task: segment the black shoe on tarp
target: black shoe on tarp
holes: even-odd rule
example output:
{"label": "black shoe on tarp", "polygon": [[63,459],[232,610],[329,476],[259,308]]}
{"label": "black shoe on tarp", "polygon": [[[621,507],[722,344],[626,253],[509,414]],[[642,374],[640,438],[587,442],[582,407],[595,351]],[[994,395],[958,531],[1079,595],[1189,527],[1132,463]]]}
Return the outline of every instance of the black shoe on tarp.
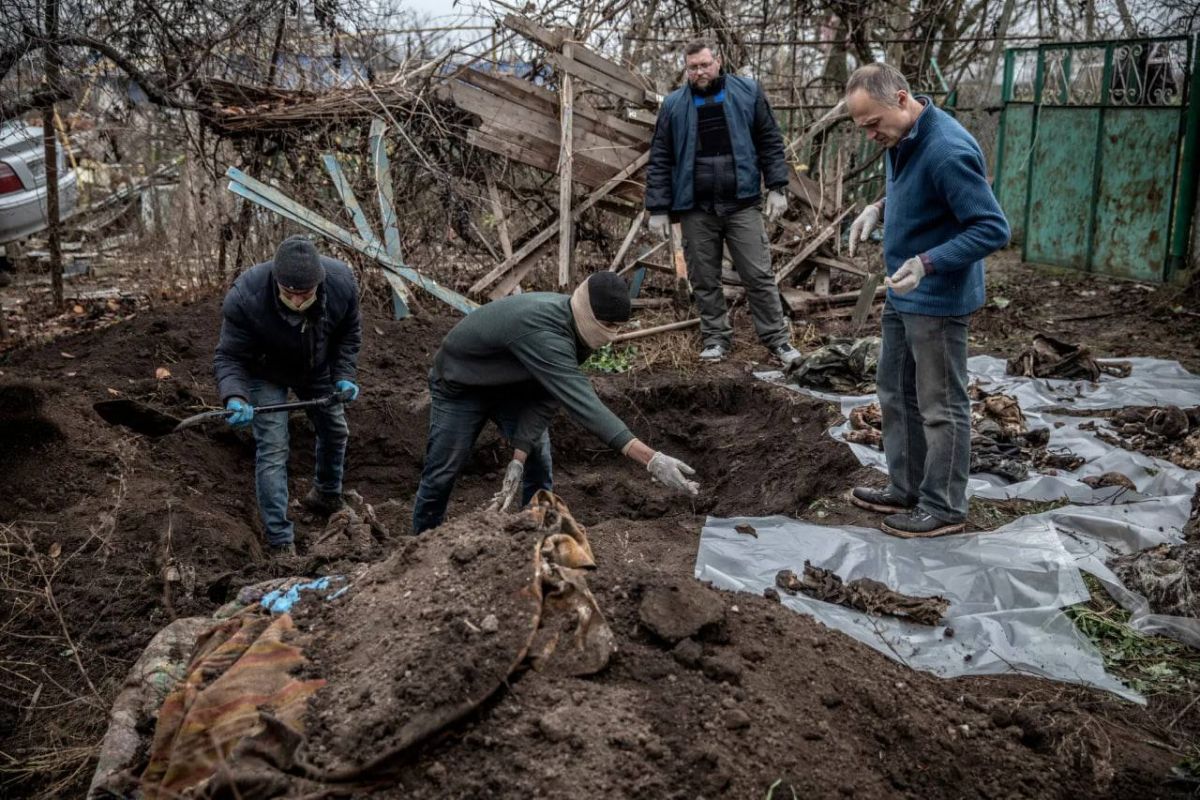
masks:
{"label": "black shoe on tarp", "polygon": [[948,522],[937,518],[922,509],[918,508],[907,513],[895,514],[885,517],[880,528],[885,532],[903,538],[930,538],[963,532],[965,528],[965,522]]}
{"label": "black shoe on tarp", "polygon": [[880,489],[865,487],[855,487],[850,492],[849,499],[852,504],[861,508],[885,514],[896,514],[907,513],[914,509],[915,503],[909,503],[888,488]]}
{"label": "black shoe on tarp", "polygon": [[345,507],[345,502],[341,494],[327,494],[319,492],[316,488],[312,488],[301,500],[301,506],[308,511],[319,516],[327,517]]}

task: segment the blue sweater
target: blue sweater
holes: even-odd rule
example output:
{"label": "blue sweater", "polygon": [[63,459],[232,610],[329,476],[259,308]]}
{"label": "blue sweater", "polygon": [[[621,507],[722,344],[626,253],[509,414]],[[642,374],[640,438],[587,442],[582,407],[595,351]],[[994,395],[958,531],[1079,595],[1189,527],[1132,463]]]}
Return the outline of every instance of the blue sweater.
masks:
{"label": "blue sweater", "polygon": [[1011,231],[988,182],[984,157],[975,139],[953,118],[938,108],[926,97],[919,98],[927,103],[910,133],[885,154],[887,183],[884,210],[884,256],[887,275],[891,275],[908,259],[919,255],[926,266],[926,274],[917,288],[903,297],[888,289],[888,301],[900,312],[937,316],[956,316],[972,313],[985,303],[984,257],[1007,245]]}

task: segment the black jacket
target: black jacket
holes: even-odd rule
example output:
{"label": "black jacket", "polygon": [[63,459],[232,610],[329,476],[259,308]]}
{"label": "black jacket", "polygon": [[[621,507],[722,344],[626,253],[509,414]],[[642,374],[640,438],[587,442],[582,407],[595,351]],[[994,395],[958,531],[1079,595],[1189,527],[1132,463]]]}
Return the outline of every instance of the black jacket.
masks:
{"label": "black jacket", "polygon": [[[735,199],[741,201],[758,201],[764,181],[768,189],[783,189],[789,182],[783,139],[766,97],[756,81],[734,75],[724,75],[724,108],[733,150]],[[645,206],[651,214],[689,211],[697,205],[694,188],[698,134],[696,106],[690,83],[667,96],[660,109],[652,141],[646,179]]]}
{"label": "black jacket", "polygon": [[302,313],[293,311],[282,304],[272,272],[273,263],[269,261],[254,266],[238,277],[223,302],[223,323],[214,359],[214,369],[222,404],[232,397],[250,398],[249,383],[251,379],[263,379],[309,396],[331,392],[333,384],[340,380],[355,380],[357,359],[361,344],[361,321],[357,285],[352,272],[345,263],[321,257],[326,275],[319,289],[316,302]]}

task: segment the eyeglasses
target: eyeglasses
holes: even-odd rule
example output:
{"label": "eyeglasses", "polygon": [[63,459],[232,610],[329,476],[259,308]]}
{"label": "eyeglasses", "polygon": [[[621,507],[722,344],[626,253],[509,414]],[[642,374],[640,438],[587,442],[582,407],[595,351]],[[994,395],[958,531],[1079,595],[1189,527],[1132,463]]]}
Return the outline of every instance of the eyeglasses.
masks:
{"label": "eyeglasses", "polygon": [[704,71],[706,71],[712,67],[716,63],[713,61],[703,63],[695,64],[685,66],[688,73],[694,73]]}

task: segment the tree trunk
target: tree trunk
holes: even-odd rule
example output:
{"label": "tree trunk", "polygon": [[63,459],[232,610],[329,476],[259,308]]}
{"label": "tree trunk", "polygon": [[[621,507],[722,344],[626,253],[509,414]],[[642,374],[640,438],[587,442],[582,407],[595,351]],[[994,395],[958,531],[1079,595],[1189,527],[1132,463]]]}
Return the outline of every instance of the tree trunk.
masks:
{"label": "tree trunk", "polygon": [[[49,262],[53,299],[56,311],[61,313],[65,307],[64,299],[60,223],[58,153],[56,134],[54,101],[50,99],[42,108],[43,140],[44,146]],[[51,43],[44,48],[45,66],[45,76],[48,90],[54,92],[60,79],[60,54],[57,45],[53,43],[58,34],[58,0],[45,0],[44,13],[45,33]]]}
{"label": "tree trunk", "polygon": [[1004,49],[1004,42],[1011,20],[1015,5],[1015,0],[1005,0],[1000,17],[995,27],[993,46],[988,58],[987,66],[982,76],[986,82],[981,104],[986,107],[994,93],[995,79],[999,58]]}

